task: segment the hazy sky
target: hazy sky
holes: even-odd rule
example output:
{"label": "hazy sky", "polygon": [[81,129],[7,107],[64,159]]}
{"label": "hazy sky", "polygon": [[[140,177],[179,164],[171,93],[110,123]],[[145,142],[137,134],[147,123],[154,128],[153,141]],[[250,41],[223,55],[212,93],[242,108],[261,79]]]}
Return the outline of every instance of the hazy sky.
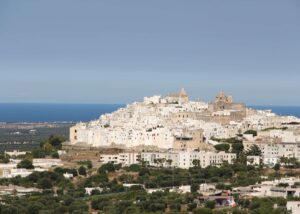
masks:
{"label": "hazy sky", "polygon": [[185,87],[193,99],[211,100],[220,89],[233,95],[236,100],[252,104],[283,105],[300,105],[300,0],[253,0],[249,1],[239,0],[218,1],[147,0],[52,0],[48,1],[34,0],[0,0],[0,102],[108,103],[127,103],[154,94],[166,94]]}

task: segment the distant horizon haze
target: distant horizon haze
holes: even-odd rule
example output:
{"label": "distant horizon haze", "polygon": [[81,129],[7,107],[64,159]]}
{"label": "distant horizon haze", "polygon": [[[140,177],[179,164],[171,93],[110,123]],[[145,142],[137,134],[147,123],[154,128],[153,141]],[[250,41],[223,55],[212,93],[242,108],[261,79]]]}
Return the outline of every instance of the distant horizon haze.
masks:
{"label": "distant horizon haze", "polygon": [[[60,102],[62,103],[56,102],[0,102],[0,105],[8,105],[12,104],[17,105],[31,104],[38,105],[114,105],[125,106],[129,104],[131,104],[134,102],[122,103],[75,103],[77,102],[71,103],[66,103]],[[250,104],[243,102],[240,103],[244,103],[247,107],[251,108],[260,107],[300,107],[300,103],[299,105],[281,105],[263,104]],[[208,101],[202,100],[196,99],[198,100],[190,100],[193,101],[200,101],[209,103],[213,101]],[[142,100],[138,100],[135,102],[142,102]]]}
{"label": "distant horizon haze", "polygon": [[[163,94],[156,93],[156,94],[149,95],[145,95],[136,99],[137,100],[130,100],[127,102],[115,102],[107,103],[99,101],[100,102],[58,102],[54,101],[50,102],[44,101],[39,101],[31,102],[33,101],[17,102],[10,102],[0,101],[0,104],[41,104],[41,105],[45,104],[49,104],[68,105],[125,105],[130,104],[134,102],[143,102],[144,97],[149,97],[158,95],[159,96],[163,97],[168,95],[169,94],[173,93],[177,93],[179,92],[181,88],[179,88],[175,91],[170,91],[169,93]],[[300,107],[300,103],[296,104],[280,103],[281,104],[263,102],[261,103],[255,102],[251,103],[243,101],[243,98],[236,99],[235,95],[225,92],[227,91],[221,90],[218,91],[208,99],[203,99],[199,97],[195,98],[189,94],[191,93],[184,88],[187,92],[189,95],[189,100],[192,101],[200,101],[209,103],[214,101],[214,100],[218,93],[223,92],[227,95],[229,95],[233,97],[233,101],[243,103],[247,106],[276,106],[281,107],[279,106],[286,107]],[[207,95],[204,97],[208,97]]]}

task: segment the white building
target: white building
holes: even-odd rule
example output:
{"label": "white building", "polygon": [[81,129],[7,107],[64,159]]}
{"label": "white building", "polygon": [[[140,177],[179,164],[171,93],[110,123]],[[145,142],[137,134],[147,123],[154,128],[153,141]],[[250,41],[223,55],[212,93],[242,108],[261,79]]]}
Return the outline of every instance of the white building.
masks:
{"label": "white building", "polygon": [[232,164],[236,158],[236,154],[231,153],[219,152],[220,153],[201,151],[168,151],[164,152],[152,152],[130,153],[108,154],[102,154],[100,157],[100,163],[106,163],[121,164],[124,166],[128,166],[132,164],[144,164],[149,166],[162,167],[169,167],[188,168],[193,167],[198,164],[203,168],[210,166],[221,166],[225,162]]}
{"label": "white building", "polygon": [[261,164],[260,163],[261,157],[259,156],[247,156],[247,165],[257,166]]}
{"label": "white building", "polygon": [[46,159],[40,158],[42,159],[33,159],[33,163],[34,169],[29,169],[17,168],[17,164],[22,161],[21,160],[15,159],[11,159],[11,162],[6,164],[0,164],[0,178],[12,178],[17,176],[26,177],[35,171],[37,172],[41,172],[46,171],[50,168],[53,167],[63,166],[63,164],[61,160],[59,159]]}
{"label": "white building", "polygon": [[17,157],[22,155],[26,155],[27,152],[25,151],[14,150],[12,151],[8,152],[10,151],[5,151],[5,154],[9,155],[11,157]]}
{"label": "white building", "polygon": [[[150,97],[145,97],[142,102],[135,102],[110,114],[101,115],[99,119],[85,123],[79,123],[70,128],[70,143],[73,144],[81,143],[96,147],[106,147],[113,146],[134,148],[138,146],[155,147],[162,149],[173,149],[176,142],[176,138],[177,134],[186,130],[202,130],[204,138],[208,141],[212,138],[230,138],[242,133],[248,129],[261,130],[272,128],[282,128],[287,124],[293,122],[299,122],[299,118],[278,116],[267,109],[267,111],[248,109],[242,104],[238,103],[233,103],[232,97],[221,93],[217,96],[217,100],[212,103],[206,103],[199,101],[190,101],[188,96],[183,88],[179,93],[171,94],[164,97],[157,95]],[[274,130],[268,133],[269,137],[281,139],[282,142],[295,143],[300,141],[300,136],[295,135],[291,130]]]}
{"label": "white building", "polygon": [[33,159],[32,163],[34,167],[44,168],[48,168],[46,169],[53,167],[63,166],[62,161],[59,159],[46,159],[43,158],[39,159]]}
{"label": "white building", "polygon": [[1,185],[0,188],[0,195],[12,195],[23,196],[27,194],[35,193],[40,192],[41,194],[42,190],[35,188],[27,188],[19,186],[14,185],[4,186]]}
{"label": "white building", "polygon": [[[225,162],[232,164],[233,162],[236,158],[236,154],[231,153],[219,152],[220,153],[201,151],[200,152],[194,151],[182,151],[178,153],[179,155],[179,160],[178,167],[181,168],[189,168],[193,167],[198,164],[203,168],[205,168],[209,166],[220,166]],[[199,163],[195,162],[199,160]]]}
{"label": "white building", "polygon": [[143,161],[146,165],[153,166],[160,166],[167,167],[165,166],[172,167],[179,167],[179,154],[175,152],[169,151],[171,152],[142,152],[141,155],[141,161]]}
{"label": "white building", "polygon": [[191,186],[189,185],[185,185],[177,187],[173,187],[168,191],[173,192],[174,192],[182,194],[191,193]]}
{"label": "white building", "polygon": [[71,179],[75,176],[71,173],[67,173],[67,172],[63,174],[64,178],[69,179]]}
{"label": "white building", "polygon": [[140,154],[138,153],[120,153],[118,154],[101,154],[100,157],[100,162],[103,163],[109,163],[118,164],[122,164],[122,166],[128,166],[134,164],[138,164],[139,162]]}
{"label": "white building", "polygon": [[97,187],[87,187],[89,188],[85,188],[85,194],[89,195],[89,196],[93,194],[91,193],[95,190],[99,190],[97,191],[101,192],[103,191],[103,188]]}
{"label": "white building", "polygon": [[2,178],[13,178],[18,176],[22,177],[26,177],[34,172],[32,171],[34,170],[22,169],[3,169],[2,172]]}
{"label": "white building", "polygon": [[[296,187],[297,188],[292,188],[292,187],[296,182],[299,183],[299,178],[289,177],[287,178],[281,178],[280,180],[266,181],[261,182],[261,184],[258,184],[246,187],[238,187],[233,189],[233,191],[239,191],[241,195],[245,196],[258,197],[281,197],[285,198],[292,197],[299,197],[300,195],[300,188]],[[277,185],[282,184],[282,183],[287,184],[289,185],[286,187],[281,187]]]}
{"label": "white building", "polygon": [[145,152],[141,153],[141,160],[145,162],[151,166],[157,166],[185,168],[187,169],[191,167],[197,166],[198,164],[203,168],[210,166],[219,166],[226,162],[232,164],[236,158],[236,154],[231,153],[219,152],[220,153],[201,151],[173,151],[171,152]]}
{"label": "white building", "polygon": [[287,201],[287,206],[286,204],[287,210],[291,212],[291,214],[299,214],[300,212],[300,201]]}
{"label": "white building", "polygon": [[292,158],[292,157],[296,158],[300,161],[300,143],[286,143],[273,141],[269,139],[265,140],[267,141],[244,141],[243,143],[245,151],[246,150],[250,150],[253,145],[257,145],[260,149],[262,153],[262,157],[264,165],[274,165],[279,162],[280,158],[283,157]]}

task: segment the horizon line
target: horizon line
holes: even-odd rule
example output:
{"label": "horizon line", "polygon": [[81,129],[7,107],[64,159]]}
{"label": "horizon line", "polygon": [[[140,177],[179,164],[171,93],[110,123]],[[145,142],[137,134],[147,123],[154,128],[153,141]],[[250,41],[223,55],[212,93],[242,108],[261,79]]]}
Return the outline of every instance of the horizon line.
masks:
{"label": "horizon line", "polygon": [[[0,102],[0,105],[5,105],[14,104],[18,105],[19,104],[27,104],[46,105],[126,105],[134,102],[126,103],[86,103],[72,102],[68,103],[58,102]],[[249,104],[245,103],[246,107],[300,107],[300,104],[290,104],[286,105],[278,104]]]}

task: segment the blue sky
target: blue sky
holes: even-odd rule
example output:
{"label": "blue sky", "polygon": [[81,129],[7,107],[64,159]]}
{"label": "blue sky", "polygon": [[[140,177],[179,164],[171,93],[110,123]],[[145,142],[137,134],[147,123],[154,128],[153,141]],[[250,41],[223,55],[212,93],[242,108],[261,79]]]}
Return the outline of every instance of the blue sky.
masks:
{"label": "blue sky", "polygon": [[185,87],[193,99],[211,100],[220,89],[233,95],[236,100],[249,104],[282,105],[300,105],[300,1],[294,0],[284,1],[280,0],[222,1],[205,1],[193,0],[187,1],[163,0],[146,1],[136,0],[103,1],[61,0],[42,1],[36,0],[0,0],[0,102],[89,103],[127,103],[154,94],[166,94]]}

